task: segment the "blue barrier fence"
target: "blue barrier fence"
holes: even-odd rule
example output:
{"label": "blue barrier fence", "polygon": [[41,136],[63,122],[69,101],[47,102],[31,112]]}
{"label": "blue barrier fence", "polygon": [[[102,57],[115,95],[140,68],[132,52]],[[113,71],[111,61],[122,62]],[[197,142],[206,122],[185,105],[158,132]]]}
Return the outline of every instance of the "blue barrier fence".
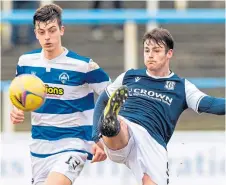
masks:
{"label": "blue barrier fence", "polygon": [[[62,16],[64,24],[120,24],[124,23],[128,21],[133,21],[139,24],[144,24],[150,21],[154,21],[158,23],[167,23],[188,24],[193,23],[191,24],[209,23],[213,24],[214,23],[221,23],[221,24],[225,23],[225,9],[189,9],[185,10],[165,9],[161,9],[157,11],[149,13],[146,9],[131,9],[113,10],[109,9],[105,10],[99,9],[101,10],[92,10],[70,9],[65,9]],[[2,12],[1,19],[1,23],[22,24],[31,24],[33,16],[35,10],[17,10],[10,12]]]}
{"label": "blue barrier fence", "polygon": [[[109,9],[105,10],[102,9],[98,10],[92,10],[70,9],[64,9],[63,16],[62,16],[64,24],[82,25],[83,24],[122,24],[129,21],[133,21],[137,24],[145,24],[150,21],[154,21],[158,23],[164,24],[173,24],[171,23],[180,24],[201,24],[199,23],[208,24],[214,24],[216,23],[221,24],[225,24],[225,9],[188,9],[184,10],[166,9],[161,9],[157,11],[149,13],[146,9],[129,9],[113,10]],[[20,24],[32,24],[33,15],[35,10],[16,10],[9,12],[2,12],[1,17],[1,23]],[[199,88],[225,88],[225,78],[187,78]],[[10,83],[10,81],[1,81],[1,91],[7,90]]]}

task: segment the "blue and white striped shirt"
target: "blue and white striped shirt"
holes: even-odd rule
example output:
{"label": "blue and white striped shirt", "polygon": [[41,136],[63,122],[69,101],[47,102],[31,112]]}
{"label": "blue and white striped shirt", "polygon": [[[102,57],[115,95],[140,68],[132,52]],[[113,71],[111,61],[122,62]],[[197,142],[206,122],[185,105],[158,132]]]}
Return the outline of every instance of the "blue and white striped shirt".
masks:
{"label": "blue and white striped shirt", "polygon": [[40,78],[45,83],[47,92],[45,103],[37,110],[31,113],[32,121],[32,139],[33,141],[30,147],[32,156],[39,157],[47,156],[61,152],[71,150],[79,150],[90,153],[90,149],[86,144],[92,142],[91,132],[92,128],[92,122],[94,107],[94,92],[100,94],[110,82],[109,76],[94,62],[89,58],[81,56],[74,52],[70,51],[65,48],[65,50],[61,55],[51,60],[45,58],[41,49],[36,50],[25,54],[20,57],[17,68],[17,75],[24,74],[33,74]]}

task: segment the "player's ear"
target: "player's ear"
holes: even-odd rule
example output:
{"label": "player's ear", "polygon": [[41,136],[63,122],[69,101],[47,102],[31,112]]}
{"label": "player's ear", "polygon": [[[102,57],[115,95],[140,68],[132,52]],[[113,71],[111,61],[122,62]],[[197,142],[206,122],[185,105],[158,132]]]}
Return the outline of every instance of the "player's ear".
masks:
{"label": "player's ear", "polygon": [[173,49],[169,49],[167,53],[167,57],[170,58],[172,58],[173,54]]}
{"label": "player's ear", "polygon": [[64,35],[65,27],[63,26],[61,26],[60,31],[62,37]]}

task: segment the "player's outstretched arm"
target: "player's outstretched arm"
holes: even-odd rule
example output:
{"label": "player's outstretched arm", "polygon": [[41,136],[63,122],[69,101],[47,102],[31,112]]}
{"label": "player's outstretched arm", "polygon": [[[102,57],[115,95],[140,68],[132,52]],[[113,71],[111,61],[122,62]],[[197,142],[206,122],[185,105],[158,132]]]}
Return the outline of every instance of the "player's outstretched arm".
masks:
{"label": "player's outstretched arm", "polygon": [[104,91],[98,98],[95,105],[93,120],[93,128],[92,137],[95,142],[98,142],[99,140],[99,125],[101,117],[102,114],[104,110],[109,98],[106,92]]}
{"label": "player's outstretched arm", "polygon": [[198,107],[198,111],[201,112],[209,113],[219,115],[225,115],[225,99],[223,98],[218,98],[210,96],[206,96],[202,98],[200,102]]}
{"label": "player's outstretched arm", "polygon": [[206,112],[204,113],[209,113],[219,115],[224,115],[225,113],[225,98],[218,98],[210,96],[209,96],[201,91],[193,84],[187,80],[185,80],[185,89],[187,106],[195,111],[199,113]]}

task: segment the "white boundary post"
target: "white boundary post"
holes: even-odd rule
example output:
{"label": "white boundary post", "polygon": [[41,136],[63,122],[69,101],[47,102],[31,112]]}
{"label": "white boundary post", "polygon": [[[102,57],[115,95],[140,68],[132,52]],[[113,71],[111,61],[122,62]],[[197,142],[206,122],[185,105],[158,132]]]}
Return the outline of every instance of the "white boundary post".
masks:
{"label": "white boundary post", "polygon": [[186,10],[187,9],[188,1],[186,0],[175,0],[174,3],[174,5],[175,9],[180,10]]}
{"label": "white boundary post", "polygon": [[[14,132],[14,125],[12,124],[11,123],[10,119],[11,103],[9,99],[9,94],[8,89],[3,89],[2,85],[1,87],[1,91],[2,89],[1,96],[1,103],[2,109],[1,107],[1,112],[2,120],[1,118],[2,123],[1,123],[3,127],[2,131],[5,133],[10,133]],[[2,36],[3,42],[0,44],[4,44],[5,47],[10,47],[11,45],[11,33],[12,29],[11,28],[11,24],[7,23],[5,23],[1,25]],[[2,10],[5,12],[10,12],[12,9],[12,0],[7,0],[9,1],[3,1],[2,4]]]}
{"label": "white boundary post", "polygon": [[[159,4],[159,0],[147,0],[146,3],[146,8],[150,16],[154,15],[155,17],[157,10],[158,12]],[[149,31],[159,26],[158,25],[156,22],[157,21],[151,21],[147,23],[146,27],[146,31]]]}
{"label": "white boundary post", "polygon": [[137,69],[138,67],[138,61],[137,52],[138,54],[137,47],[138,49],[137,44],[137,27],[136,23],[132,21],[129,21],[124,24],[124,71],[128,71],[127,70],[132,68]]}
{"label": "white boundary post", "polygon": [[[2,22],[1,26],[2,36],[2,44],[4,44],[4,48],[5,47],[7,48],[11,46],[11,39],[10,41],[11,35],[11,25],[9,23],[5,23],[3,24]],[[7,0],[9,1],[2,1],[2,11],[6,12],[10,12],[12,9],[12,0]]]}
{"label": "white boundary post", "polygon": [[[53,3],[53,0],[41,0],[41,6],[42,6]],[[56,1],[56,3],[57,3],[57,2]]]}

